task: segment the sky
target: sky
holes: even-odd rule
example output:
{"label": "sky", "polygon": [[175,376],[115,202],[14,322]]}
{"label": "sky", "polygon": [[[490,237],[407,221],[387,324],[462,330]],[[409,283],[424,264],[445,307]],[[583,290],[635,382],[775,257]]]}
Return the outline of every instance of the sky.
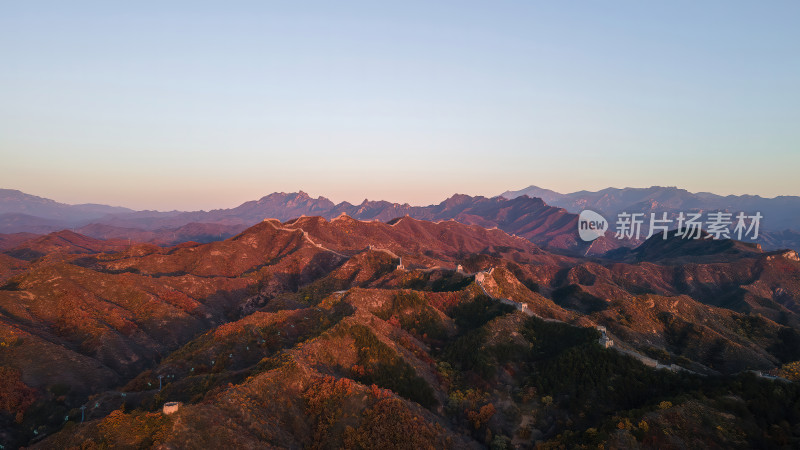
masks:
{"label": "sky", "polygon": [[69,203],[103,203],[140,209],[187,210],[231,207],[273,192],[304,191],[339,201],[385,200],[422,205],[436,203],[455,193],[492,196],[532,184],[561,192],[661,185],[725,194],[800,195],[800,1],[573,1],[438,1],[356,2],[348,1],[106,2],[0,1],[0,186]]}

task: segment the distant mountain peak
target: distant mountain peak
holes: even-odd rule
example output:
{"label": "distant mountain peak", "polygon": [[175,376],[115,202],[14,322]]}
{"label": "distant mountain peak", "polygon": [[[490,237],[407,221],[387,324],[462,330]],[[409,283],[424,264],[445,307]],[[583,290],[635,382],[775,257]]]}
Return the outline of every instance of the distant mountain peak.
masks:
{"label": "distant mountain peak", "polygon": [[456,193],[442,202],[446,206],[453,206],[463,204],[468,202],[474,198],[470,196],[465,194],[460,194]]}

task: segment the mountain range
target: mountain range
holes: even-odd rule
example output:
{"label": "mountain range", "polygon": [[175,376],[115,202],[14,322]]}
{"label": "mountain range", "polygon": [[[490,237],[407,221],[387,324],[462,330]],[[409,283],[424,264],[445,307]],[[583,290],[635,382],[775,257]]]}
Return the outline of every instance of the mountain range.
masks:
{"label": "mountain range", "polygon": [[780,197],[765,199],[757,196],[723,197],[710,194],[692,194],[678,188],[608,189],[597,192],[581,192],[566,195],[533,187],[491,198],[457,194],[436,205],[424,206],[365,200],[359,205],[344,202],[336,204],[324,197],[313,198],[304,192],[290,193],[274,193],[229,209],[187,212],[132,211],[122,208],[97,205],[67,205],[10,190],[0,190],[0,233],[8,235],[22,232],[43,234],[67,228],[84,235],[100,239],[119,239],[163,245],[172,245],[189,241],[205,243],[228,238],[268,217],[283,221],[302,216],[319,216],[330,220],[342,214],[361,220],[375,220],[386,222],[405,215],[424,220],[454,220],[464,223],[497,228],[526,238],[539,245],[576,254],[599,255],[623,246],[631,247],[640,244],[641,240],[626,241],[613,238],[613,231],[590,243],[582,242],[577,233],[577,213],[586,208],[601,212],[613,223],[613,214],[620,212],[667,212],[673,217],[680,212],[705,211],[761,212],[764,217],[757,242],[769,250],[785,248],[800,249],[800,197]]}
{"label": "mountain range", "polygon": [[[550,207],[540,200],[525,197],[509,201],[499,197],[491,198],[456,195],[437,205],[422,207],[379,201],[364,201],[360,206],[345,202],[336,204],[323,197],[313,198],[303,191],[296,193],[274,193],[231,209],[189,212],[169,212],[141,211],[107,215],[100,217],[86,216],[83,222],[56,222],[57,216],[43,214],[39,223],[31,216],[25,216],[25,221],[8,221],[9,218],[18,218],[20,214],[12,212],[0,214],[1,228],[7,234],[48,230],[54,231],[69,225],[77,232],[92,237],[103,239],[115,238],[166,245],[189,241],[208,242],[230,237],[265,218],[273,218],[283,221],[298,217],[316,215],[330,220],[343,214],[361,220],[376,220],[384,222],[404,216],[428,220],[454,220],[464,223],[498,228],[523,236],[538,244],[564,249],[585,252],[591,247],[597,253],[618,247],[613,240],[601,239],[591,244],[581,242],[577,234],[577,216],[559,208]],[[56,209],[60,211],[69,205],[60,205]]]}
{"label": "mountain range", "polygon": [[504,192],[501,196],[508,199],[524,196],[541,199],[550,205],[563,208],[572,213],[579,213],[586,208],[600,213],[609,218],[614,217],[621,212],[650,214],[668,212],[671,216],[681,212],[715,211],[755,213],[760,212],[763,216],[762,226],[765,230],[774,231],[792,230],[800,232],[800,196],[779,196],[772,198],[766,198],[755,195],[733,195],[723,196],[706,192],[693,193],[676,187],[666,187],[654,186],[647,188],[608,188],[593,192],[584,190],[568,194],[564,194],[534,186],[530,186],[521,190]]}
{"label": "mountain range", "polygon": [[[756,244],[727,240],[685,240],[672,233],[652,237],[634,249],[619,247],[598,256],[537,244],[532,237],[575,225],[575,215],[525,196],[514,199],[458,196],[387,220],[365,206],[366,220],[328,209],[328,217],[301,215],[284,220],[264,219],[227,239],[166,245],[90,237],[67,230],[36,237],[9,235],[0,261],[0,442],[4,447],[63,448],[125,447],[130,448],[341,448],[553,448],[603,445],[608,448],[792,448],[800,442],[800,259],[792,250],[766,251]],[[271,196],[267,203],[289,215],[325,202],[300,193]],[[222,220],[258,214],[259,202],[251,202],[235,213],[214,211]],[[548,244],[566,239],[557,233],[540,237]],[[429,220],[412,217],[412,213],[451,218]],[[520,230],[516,236],[495,224]]]}

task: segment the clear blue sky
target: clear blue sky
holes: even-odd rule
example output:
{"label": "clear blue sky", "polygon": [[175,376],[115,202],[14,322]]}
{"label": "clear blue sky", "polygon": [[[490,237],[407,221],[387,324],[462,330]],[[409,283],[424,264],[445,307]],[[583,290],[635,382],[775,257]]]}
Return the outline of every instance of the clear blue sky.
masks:
{"label": "clear blue sky", "polygon": [[358,203],[366,197],[421,204],[435,203],[455,192],[492,195],[533,184],[564,192],[607,187],[669,185],[724,194],[800,195],[800,1],[643,2],[610,0],[577,2],[492,1],[304,2],[83,2],[8,1],[0,3],[0,185],[70,203],[99,202],[139,208],[184,209],[227,207],[276,191],[303,191]]}

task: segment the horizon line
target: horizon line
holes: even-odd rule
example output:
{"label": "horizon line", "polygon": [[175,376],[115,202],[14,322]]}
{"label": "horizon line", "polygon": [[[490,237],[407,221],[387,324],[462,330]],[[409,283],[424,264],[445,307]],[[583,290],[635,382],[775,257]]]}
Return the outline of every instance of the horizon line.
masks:
{"label": "horizon line", "polygon": [[[419,204],[381,199],[371,199],[367,196],[359,202],[344,200],[336,201],[324,195],[313,195],[302,189],[295,191],[276,191],[232,205],[206,209],[160,209],[150,208],[138,209],[116,204],[111,204],[88,201],[89,202],[69,203],[52,197],[33,194],[14,188],[0,188],[0,190],[14,191],[35,197],[69,206],[76,206],[95,205],[128,209],[135,212],[144,212],[149,211],[165,213],[172,212],[208,212],[235,208],[249,202],[258,201],[271,195],[278,194],[288,195],[293,194],[304,194],[314,200],[328,200],[336,206],[346,203],[355,206],[368,202],[386,202],[403,206],[416,207],[426,207],[438,205],[451,198],[462,195],[474,198],[483,197],[488,199],[500,197],[509,192],[518,192],[533,188],[550,191],[558,195],[567,196],[584,192],[592,194],[611,189],[618,190],[638,189],[642,190],[656,188],[670,189],[671,188],[683,191],[693,195],[702,194],[709,194],[725,198],[730,197],[754,197],[766,200],[773,200],[781,198],[800,198],[800,195],[785,194],[768,197],[757,194],[721,194],[709,191],[699,191],[693,192],[687,189],[676,186],[667,186],[653,185],[645,187],[627,186],[622,188],[611,186],[596,190],[582,189],[565,193],[542,187],[533,184],[519,189],[509,189],[497,195],[467,194],[456,192],[445,197],[437,203]],[[528,197],[533,198],[542,198],[540,197]]]}

